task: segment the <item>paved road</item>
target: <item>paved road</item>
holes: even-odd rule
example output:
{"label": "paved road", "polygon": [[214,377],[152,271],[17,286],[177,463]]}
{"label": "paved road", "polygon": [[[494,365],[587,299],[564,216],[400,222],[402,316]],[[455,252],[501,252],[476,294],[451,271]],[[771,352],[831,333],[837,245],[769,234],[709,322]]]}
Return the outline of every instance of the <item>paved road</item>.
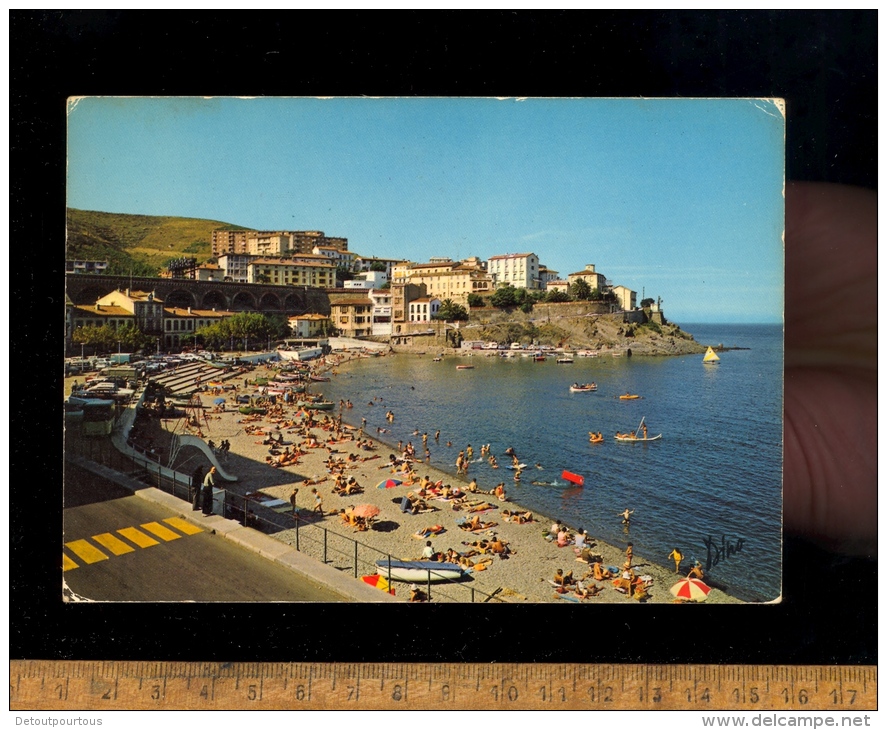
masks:
{"label": "paved road", "polygon": [[63,556],[64,578],[71,590],[81,597],[99,601],[222,601],[226,602],[317,601],[333,602],[346,600],[338,594],[200,527],[179,519],[175,513],[134,496],[119,486],[69,465],[66,470]]}

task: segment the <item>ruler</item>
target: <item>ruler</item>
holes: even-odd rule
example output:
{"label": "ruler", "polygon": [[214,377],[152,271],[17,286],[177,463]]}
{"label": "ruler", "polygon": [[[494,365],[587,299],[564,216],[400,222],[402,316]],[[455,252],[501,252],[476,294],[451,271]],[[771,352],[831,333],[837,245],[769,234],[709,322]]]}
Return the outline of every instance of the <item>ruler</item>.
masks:
{"label": "ruler", "polygon": [[877,709],[877,668],[873,666],[711,665],[586,664],[324,663],[250,663],[39,661],[15,660],[10,662],[10,710],[297,710],[344,709],[367,710],[429,709],[570,710],[829,710],[845,712]]}

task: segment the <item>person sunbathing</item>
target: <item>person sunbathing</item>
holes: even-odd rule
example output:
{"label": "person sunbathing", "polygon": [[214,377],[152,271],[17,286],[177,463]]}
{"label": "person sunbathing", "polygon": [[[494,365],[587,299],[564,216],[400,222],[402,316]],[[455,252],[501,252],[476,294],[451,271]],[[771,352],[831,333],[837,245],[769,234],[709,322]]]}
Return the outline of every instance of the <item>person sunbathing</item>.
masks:
{"label": "person sunbathing", "polygon": [[605,567],[600,563],[596,562],[592,564],[593,575],[595,580],[600,581],[607,580],[613,577],[613,574]]}
{"label": "person sunbathing", "polygon": [[[484,540],[478,540],[468,543],[469,542],[462,543],[465,545],[473,548],[477,551],[476,554],[486,554],[489,550],[489,544],[487,540],[483,539]],[[471,555],[471,551],[469,551],[468,555]]]}
{"label": "person sunbathing", "polygon": [[600,586],[593,584],[587,585],[581,581],[576,583],[574,591],[575,595],[580,598],[589,598],[598,595],[603,590]]}
{"label": "person sunbathing", "polygon": [[557,569],[556,573],[553,580],[554,583],[561,586],[566,586],[574,584],[573,574],[572,570],[565,574],[562,569]]}
{"label": "person sunbathing", "polygon": [[479,512],[491,509],[495,509],[493,505],[486,502],[483,502],[479,504],[471,507],[468,511],[473,513],[475,512]]}

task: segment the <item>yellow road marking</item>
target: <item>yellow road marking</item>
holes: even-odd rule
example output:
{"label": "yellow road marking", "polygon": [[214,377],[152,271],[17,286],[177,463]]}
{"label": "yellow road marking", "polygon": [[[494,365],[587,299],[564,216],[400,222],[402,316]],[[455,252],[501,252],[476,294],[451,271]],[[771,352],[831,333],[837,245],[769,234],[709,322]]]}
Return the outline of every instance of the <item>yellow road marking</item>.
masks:
{"label": "yellow road marking", "polygon": [[188,535],[191,535],[203,532],[202,528],[192,524],[181,518],[177,517],[171,517],[163,521],[182,532]]}
{"label": "yellow road marking", "polygon": [[141,527],[159,537],[165,541],[170,541],[181,538],[182,536],[157,522],[149,522],[141,525]]}
{"label": "yellow road marking", "polygon": [[91,544],[85,540],[81,539],[66,543],[66,547],[79,557],[86,563],[89,564],[109,559],[107,555],[99,550]]}
{"label": "yellow road marking", "polygon": [[135,549],[110,533],[103,533],[92,537],[93,540],[109,550],[116,556],[136,551]]}
{"label": "yellow road marking", "polygon": [[63,552],[63,572],[74,569],[81,567],[78,564],[65,554]]}
{"label": "yellow road marking", "polygon": [[116,531],[119,532],[118,533],[140,547],[145,548],[159,544],[159,542],[157,541],[133,527],[127,527]]}

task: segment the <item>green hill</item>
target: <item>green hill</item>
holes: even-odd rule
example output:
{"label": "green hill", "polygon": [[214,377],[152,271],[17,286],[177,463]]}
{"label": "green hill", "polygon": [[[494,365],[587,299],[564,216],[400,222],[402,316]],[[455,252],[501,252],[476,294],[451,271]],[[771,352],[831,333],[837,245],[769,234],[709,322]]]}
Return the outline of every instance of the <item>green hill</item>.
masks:
{"label": "green hill", "polygon": [[163,268],[169,259],[184,256],[194,256],[200,264],[211,258],[211,235],[213,230],[251,230],[244,227],[218,221],[191,218],[121,214],[81,210],[69,208],[67,212],[67,259],[109,260],[109,273],[154,276]]}

